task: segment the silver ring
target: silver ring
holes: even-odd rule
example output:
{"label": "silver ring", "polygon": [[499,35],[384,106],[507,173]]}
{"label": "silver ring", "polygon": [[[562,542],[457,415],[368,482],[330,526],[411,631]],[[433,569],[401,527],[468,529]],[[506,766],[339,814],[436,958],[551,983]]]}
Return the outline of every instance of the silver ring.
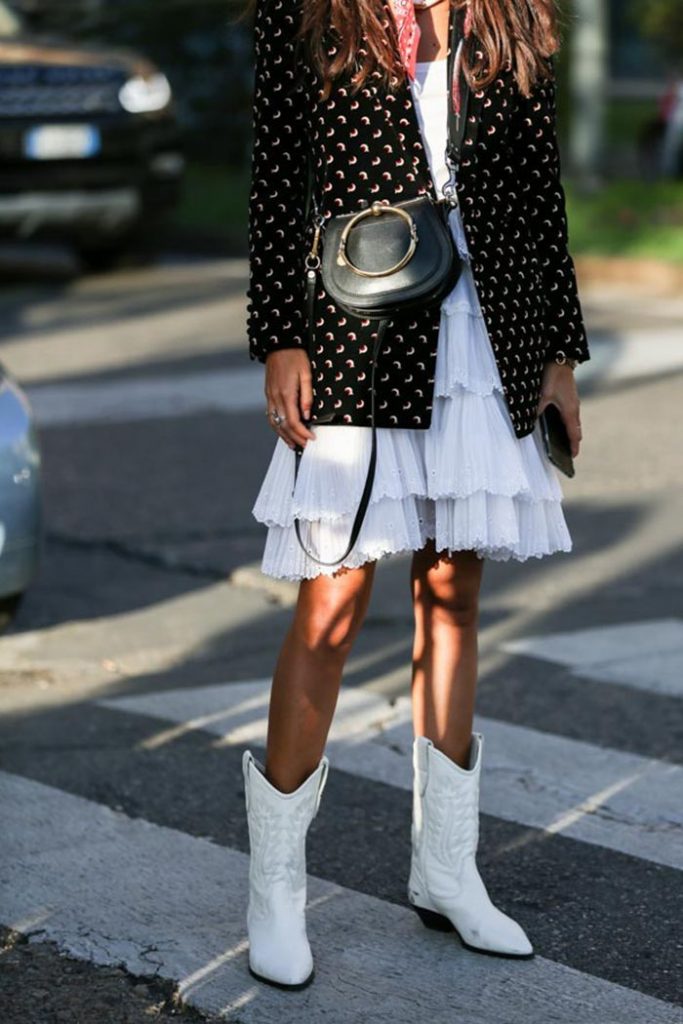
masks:
{"label": "silver ring", "polygon": [[285,417],[279,415],[278,410],[271,410],[270,416],[274,423],[279,426],[280,424],[285,422]]}

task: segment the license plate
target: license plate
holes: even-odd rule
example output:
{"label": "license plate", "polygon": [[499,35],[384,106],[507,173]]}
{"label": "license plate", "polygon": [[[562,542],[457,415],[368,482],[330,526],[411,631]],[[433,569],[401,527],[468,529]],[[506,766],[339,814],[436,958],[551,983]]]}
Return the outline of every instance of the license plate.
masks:
{"label": "license plate", "polygon": [[34,128],[26,133],[24,141],[24,152],[28,158],[38,160],[87,159],[98,154],[101,148],[101,140],[99,131],[96,127],[88,125],[48,125]]}

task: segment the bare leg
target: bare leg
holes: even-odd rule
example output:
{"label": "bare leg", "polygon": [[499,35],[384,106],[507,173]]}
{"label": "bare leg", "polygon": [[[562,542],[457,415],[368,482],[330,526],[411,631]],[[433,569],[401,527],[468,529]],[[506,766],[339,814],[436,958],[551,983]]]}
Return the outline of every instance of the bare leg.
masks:
{"label": "bare leg", "polygon": [[282,792],[292,792],[315,770],[323,753],[338,696],[344,665],[363,620],[370,600],[376,562],[369,562],[355,569],[341,569],[332,576],[321,575],[313,579],[301,581],[293,620],[283,643],[277,662],[271,691],[268,730],[266,773],[268,780]]}
{"label": "bare leg", "polygon": [[411,569],[411,588],[414,602],[415,630],[412,671],[413,718],[415,735],[428,737],[440,751],[464,768],[468,767],[477,680],[478,630],[478,600],[484,562],[472,551],[455,552],[451,557],[436,554],[434,543],[431,539],[424,548],[414,554]]}

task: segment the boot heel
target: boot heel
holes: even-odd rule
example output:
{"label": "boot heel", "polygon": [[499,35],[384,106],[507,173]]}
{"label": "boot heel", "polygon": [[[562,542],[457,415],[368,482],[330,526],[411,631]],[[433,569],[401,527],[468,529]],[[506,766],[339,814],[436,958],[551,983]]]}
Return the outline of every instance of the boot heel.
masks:
{"label": "boot heel", "polygon": [[413,908],[427,928],[442,932],[450,932],[455,930],[453,924],[446,916],[419,906],[412,904]]}

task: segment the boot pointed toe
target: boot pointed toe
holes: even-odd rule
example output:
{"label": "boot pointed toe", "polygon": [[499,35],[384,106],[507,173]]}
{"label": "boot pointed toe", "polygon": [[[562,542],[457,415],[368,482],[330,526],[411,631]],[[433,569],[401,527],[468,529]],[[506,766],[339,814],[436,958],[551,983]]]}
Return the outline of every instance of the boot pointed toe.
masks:
{"label": "boot pointed toe", "polygon": [[531,958],[534,954],[533,947],[523,929],[512,919],[501,913],[503,920],[496,923],[495,929],[465,933],[460,935],[463,945],[474,951],[513,958]]}
{"label": "boot pointed toe", "polygon": [[511,956],[528,957],[534,954],[533,947],[523,928],[514,920],[506,915],[502,915],[505,917],[505,924],[501,931],[501,941],[502,951]]}
{"label": "boot pointed toe", "polygon": [[254,954],[250,952],[249,965],[250,973],[261,980],[278,987],[295,989],[304,987],[312,981],[314,970],[313,960],[310,948],[295,950],[288,950],[283,954],[283,946],[275,947],[271,946],[255,947]]}

